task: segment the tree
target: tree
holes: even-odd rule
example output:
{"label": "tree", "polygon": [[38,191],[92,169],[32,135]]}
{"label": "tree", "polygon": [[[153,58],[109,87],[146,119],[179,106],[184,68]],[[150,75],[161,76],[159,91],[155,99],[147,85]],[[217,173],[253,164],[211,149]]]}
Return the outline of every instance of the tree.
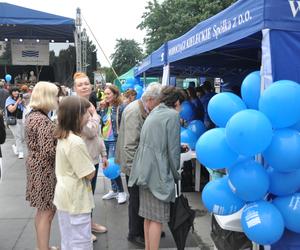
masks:
{"label": "tree", "polygon": [[99,70],[102,70],[104,72],[106,79],[105,78],[106,82],[114,83],[113,82],[116,77],[111,68],[109,67],[103,67]]}
{"label": "tree", "polygon": [[[54,68],[55,81],[67,85],[72,85],[73,79],[73,75],[76,69],[76,51],[74,46],[70,45],[67,49],[62,50],[59,52],[59,56],[55,56],[54,51],[50,51],[50,65]],[[92,71],[95,71],[97,67],[97,58],[96,51],[97,53],[96,47],[88,37],[87,44],[87,61],[86,59],[87,66],[87,74],[90,79],[91,83],[93,83],[94,76]]]}
{"label": "tree", "polygon": [[96,47],[88,37],[87,44],[87,59],[86,61],[88,66],[87,67],[87,74],[89,77],[92,84],[94,81],[94,76],[93,72],[97,69],[97,51]]}
{"label": "tree", "polygon": [[4,53],[0,56],[0,65],[11,65],[12,61],[11,54],[11,43],[9,42],[1,42],[0,46],[3,46],[5,50],[4,49]]}
{"label": "tree", "polygon": [[62,50],[59,52],[59,56],[55,56],[55,55],[54,51],[50,51],[50,64],[53,68],[54,71],[55,81],[63,84],[66,85],[70,86],[72,82],[72,77],[75,71],[76,61],[76,54],[75,47],[71,45],[66,49]]}
{"label": "tree", "polygon": [[143,57],[142,49],[138,43],[135,40],[131,39],[132,40],[124,39],[116,39],[117,43],[115,47],[115,51],[111,56],[112,61],[112,65],[118,75],[122,74],[126,72],[138,63]]}
{"label": "tree", "polygon": [[157,0],[149,1],[142,16],[143,21],[138,26],[139,29],[146,30],[146,36],[144,40],[146,47],[146,53],[149,54],[160,47],[163,43],[178,37],[184,34],[198,23],[216,14],[238,0],[166,0],[160,4],[159,4]]}

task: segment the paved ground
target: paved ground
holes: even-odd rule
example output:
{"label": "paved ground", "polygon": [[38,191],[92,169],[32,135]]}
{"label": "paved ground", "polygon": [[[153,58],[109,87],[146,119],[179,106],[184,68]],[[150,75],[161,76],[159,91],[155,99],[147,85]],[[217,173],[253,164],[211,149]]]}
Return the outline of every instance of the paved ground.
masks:
{"label": "paved ground", "polygon": [[[0,250],[35,250],[35,244],[34,219],[35,210],[29,206],[25,199],[25,185],[26,181],[25,168],[25,159],[21,160],[14,156],[11,147],[13,143],[12,135],[8,132],[8,137],[4,145],[2,145],[4,178],[0,186]],[[109,189],[110,185],[109,181],[100,173],[98,177],[95,199],[96,207],[94,215],[95,221],[107,226],[109,231],[106,234],[98,235],[98,240],[94,245],[95,250],[109,249],[112,250],[139,249],[135,246],[126,240],[128,220],[127,213],[127,204],[122,205],[118,205],[116,200],[106,201],[102,201],[101,196]],[[210,229],[210,215],[207,214],[201,203],[200,193],[185,193],[192,207],[196,210],[195,229],[194,233],[190,233],[185,249],[197,249],[208,250],[213,249],[213,244],[209,235]],[[167,226],[163,226],[167,236],[161,240],[161,249],[176,249],[174,241]],[[59,245],[60,240],[57,219],[55,216],[51,234],[51,245]]]}

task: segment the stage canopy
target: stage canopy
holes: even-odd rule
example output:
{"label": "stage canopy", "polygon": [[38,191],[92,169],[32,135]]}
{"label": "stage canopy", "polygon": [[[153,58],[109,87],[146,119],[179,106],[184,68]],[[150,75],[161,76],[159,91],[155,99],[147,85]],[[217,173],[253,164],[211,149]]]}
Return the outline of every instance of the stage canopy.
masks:
{"label": "stage canopy", "polygon": [[54,40],[54,42],[74,42],[75,23],[74,19],[47,13],[6,3],[0,3],[0,40],[9,39],[31,39],[50,40],[48,41]]}
{"label": "stage canopy", "polygon": [[[286,79],[294,80],[300,82],[300,42],[300,5],[299,1],[277,0],[259,0],[251,1],[239,0],[228,8],[214,16],[198,24],[187,33],[176,39],[167,42],[159,50],[161,54],[166,52],[165,59],[163,64],[168,66],[170,75],[181,76],[208,76],[223,77],[227,75],[241,75],[253,70],[259,70],[262,65],[263,68],[261,73],[267,82],[272,82],[273,80]],[[135,74],[140,75],[146,72],[146,75],[152,75],[158,72],[162,72],[163,66],[154,65],[151,59],[157,51],[148,56],[148,64],[146,68],[136,71]]]}

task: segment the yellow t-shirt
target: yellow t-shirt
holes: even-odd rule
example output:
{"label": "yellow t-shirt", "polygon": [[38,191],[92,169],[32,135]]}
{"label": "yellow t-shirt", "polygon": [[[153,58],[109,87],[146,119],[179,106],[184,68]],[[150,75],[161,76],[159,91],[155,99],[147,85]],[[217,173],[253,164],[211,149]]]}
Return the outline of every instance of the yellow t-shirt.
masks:
{"label": "yellow t-shirt", "polygon": [[54,203],[58,210],[65,211],[74,214],[90,213],[95,206],[90,181],[84,177],[95,171],[94,165],[89,155],[85,144],[82,138],[72,133],[65,139],[59,139],[56,148],[56,168],[55,170],[57,179],[57,183],[55,188]]}

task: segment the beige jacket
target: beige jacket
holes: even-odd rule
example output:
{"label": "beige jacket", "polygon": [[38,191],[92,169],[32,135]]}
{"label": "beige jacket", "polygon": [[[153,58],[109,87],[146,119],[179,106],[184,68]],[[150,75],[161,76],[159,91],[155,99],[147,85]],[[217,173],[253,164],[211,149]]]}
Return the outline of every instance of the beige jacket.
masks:
{"label": "beige jacket", "polygon": [[122,172],[124,172],[129,177],[134,157],[139,144],[140,138],[140,133],[145,120],[147,116],[144,106],[141,100],[137,100],[132,102],[124,109],[121,120],[117,142],[116,147],[115,158],[115,162],[119,164],[122,168]]}

